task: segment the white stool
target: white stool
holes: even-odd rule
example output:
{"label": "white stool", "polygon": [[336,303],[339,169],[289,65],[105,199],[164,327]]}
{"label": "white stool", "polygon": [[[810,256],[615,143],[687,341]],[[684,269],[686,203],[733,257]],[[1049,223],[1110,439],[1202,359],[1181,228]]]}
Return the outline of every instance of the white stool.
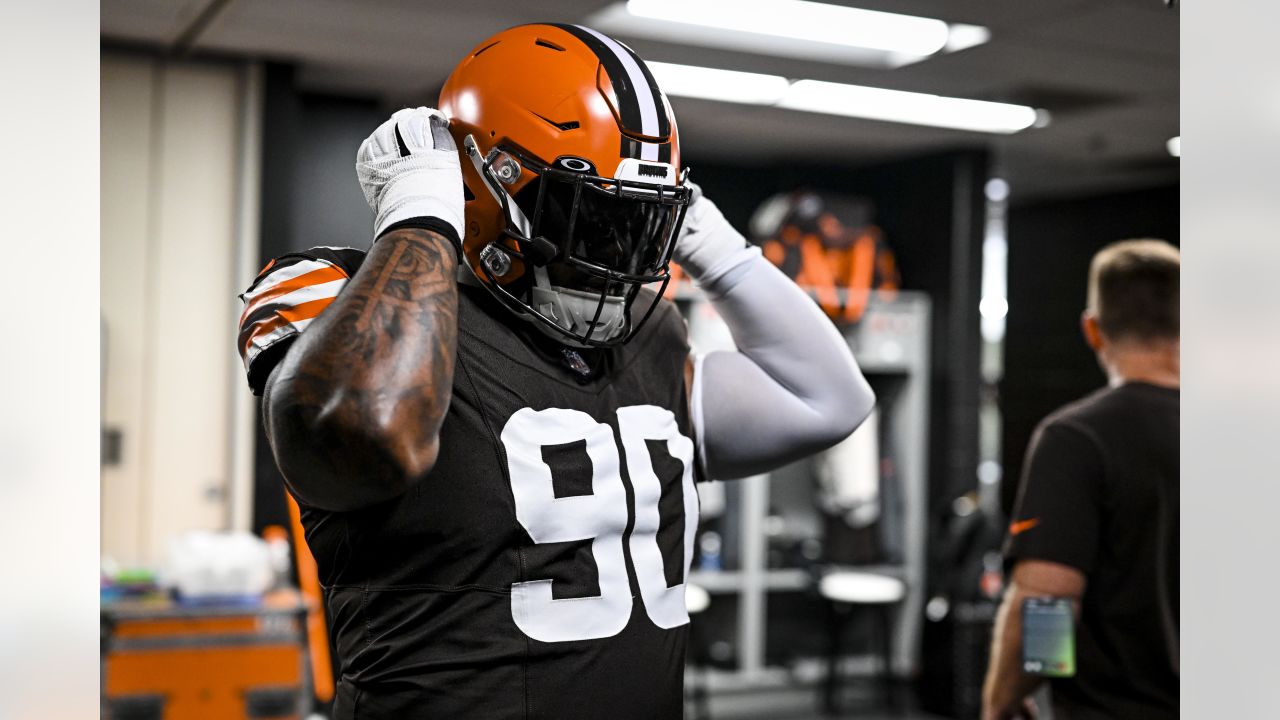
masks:
{"label": "white stool", "polygon": [[886,705],[892,708],[895,704],[889,683],[891,675],[891,644],[890,609],[906,596],[906,584],[898,578],[876,573],[843,569],[835,569],[822,576],[818,583],[818,593],[830,603],[829,644],[827,671],[822,704],[825,712],[835,715],[839,710],[839,663],[841,638],[849,616],[848,607],[866,606],[877,610],[876,634],[880,641],[878,649],[882,667]]}

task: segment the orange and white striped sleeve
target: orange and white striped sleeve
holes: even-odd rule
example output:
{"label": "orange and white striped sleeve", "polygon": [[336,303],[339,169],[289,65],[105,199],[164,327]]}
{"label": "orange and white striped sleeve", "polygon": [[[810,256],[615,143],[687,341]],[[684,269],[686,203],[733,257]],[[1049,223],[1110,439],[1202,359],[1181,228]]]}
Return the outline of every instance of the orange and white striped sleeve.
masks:
{"label": "orange and white striped sleeve", "polygon": [[313,248],[304,252],[285,255],[268,263],[240,299],[245,303],[239,322],[237,345],[247,374],[250,387],[255,395],[261,395],[268,376],[293,340],[332,303],[358,269],[364,255],[363,251],[347,248]]}

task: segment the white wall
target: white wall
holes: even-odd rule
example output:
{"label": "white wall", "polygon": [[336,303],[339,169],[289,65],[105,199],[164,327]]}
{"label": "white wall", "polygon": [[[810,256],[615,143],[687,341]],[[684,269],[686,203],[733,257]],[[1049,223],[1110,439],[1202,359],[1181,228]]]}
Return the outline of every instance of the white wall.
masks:
{"label": "white wall", "polygon": [[245,122],[246,112],[256,113],[261,104],[246,101],[250,74],[238,66],[164,61],[148,57],[103,53],[101,65],[101,310],[105,324],[103,426],[122,433],[121,461],[102,468],[102,553],[124,564],[159,562],[170,537],[186,529],[228,527],[231,495],[246,481],[235,458],[242,454],[245,403],[235,403],[233,392],[248,393],[243,384],[236,386],[235,329],[239,304],[234,297],[249,282],[241,262],[255,224],[236,221],[246,208],[241,191],[256,170],[257,157],[242,151],[255,124]]}

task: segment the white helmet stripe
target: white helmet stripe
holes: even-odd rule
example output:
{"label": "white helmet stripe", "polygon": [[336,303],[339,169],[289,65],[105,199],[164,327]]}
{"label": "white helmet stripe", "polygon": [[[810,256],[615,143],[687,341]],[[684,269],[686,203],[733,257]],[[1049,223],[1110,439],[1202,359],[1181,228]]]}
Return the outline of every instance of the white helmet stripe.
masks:
{"label": "white helmet stripe", "polygon": [[[636,90],[635,95],[640,111],[642,127],[641,131],[645,136],[656,137],[660,134],[656,97],[649,89],[649,82],[633,56],[611,38],[589,28],[580,25],[575,26],[595,37],[614,53],[627,73],[632,85]],[[642,143],[642,159],[657,160],[658,145],[651,143]]]}

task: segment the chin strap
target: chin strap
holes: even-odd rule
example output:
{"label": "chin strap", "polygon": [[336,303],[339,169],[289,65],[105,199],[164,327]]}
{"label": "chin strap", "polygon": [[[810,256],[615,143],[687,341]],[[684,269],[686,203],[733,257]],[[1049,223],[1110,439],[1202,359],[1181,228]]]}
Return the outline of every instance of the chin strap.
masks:
{"label": "chin strap", "polygon": [[[550,281],[545,268],[534,266],[535,285],[531,290],[532,305],[539,312],[565,330],[585,336],[591,328],[598,309],[599,315],[591,336],[593,340],[608,340],[613,339],[625,332],[627,307],[623,297],[604,296],[604,305],[600,308],[601,294],[595,292],[579,290],[553,285]],[[534,324],[559,342],[584,347],[544,327],[539,323]]]}

